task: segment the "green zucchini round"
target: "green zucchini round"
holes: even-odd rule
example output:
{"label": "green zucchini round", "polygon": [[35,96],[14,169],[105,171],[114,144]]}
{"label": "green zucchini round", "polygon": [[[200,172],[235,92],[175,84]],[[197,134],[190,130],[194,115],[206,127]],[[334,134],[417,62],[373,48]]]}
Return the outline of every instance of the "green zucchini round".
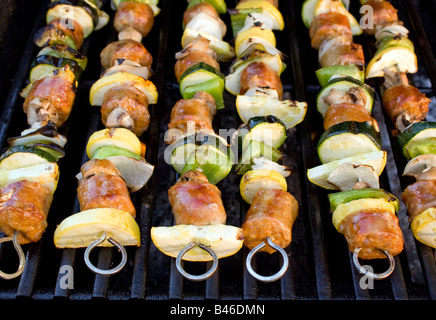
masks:
{"label": "green zucchini round", "polygon": [[406,158],[411,159],[421,154],[432,153],[436,153],[436,122],[430,122],[422,121],[420,122],[416,122],[410,125],[398,136],[397,140],[401,148],[402,148],[403,154]]}
{"label": "green zucchini round", "polygon": [[339,123],[327,129],[321,136],[317,145],[317,150],[319,158],[322,163],[327,163],[336,160],[342,159],[346,157],[352,156],[358,153],[372,152],[381,150],[382,146],[381,133],[376,130],[369,122],[363,122],[347,121],[345,122]]}

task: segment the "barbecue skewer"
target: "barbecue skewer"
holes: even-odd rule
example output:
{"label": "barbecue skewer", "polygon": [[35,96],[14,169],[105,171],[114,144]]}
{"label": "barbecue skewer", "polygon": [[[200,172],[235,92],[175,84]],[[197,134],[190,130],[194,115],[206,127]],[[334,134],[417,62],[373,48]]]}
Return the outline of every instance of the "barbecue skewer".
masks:
{"label": "barbecue skewer", "polygon": [[[339,1],[323,0],[308,0],[303,4],[302,15],[310,34],[312,47],[319,50],[319,62],[322,68],[316,72],[322,89],[317,98],[317,107],[323,118],[325,131],[320,138],[317,149],[322,165],[308,170],[307,175],[311,182],[328,190],[340,190],[336,193],[330,193],[329,197],[333,223],[338,232],[342,233],[346,239],[353,258],[353,263],[357,270],[375,279],[384,279],[392,273],[395,267],[394,256],[403,250],[403,239],[396,215],[398,201],[394,196],[379,187],[379,177],[386,165],[386,152],[381,149],[381,138],[376,120],[371,116],[374,97],[373,89],[364,84],[364,60],[362,46],[353,43],[352,36],[363,33],[355,19]],[[386,271],[381,273],[374,273],[360,264],[359,259],[389,259],[389,265]],[[367,69],[366,77],[371,75]],[[339,14],[343,19],[336,18]],[[374,70],[370,62],[369,67]]]}
{"label": "barbecue skewer", "polygon": [[[118,40],[107,45],[102,51],[100,55],[103,72],[100,78],[90,88],[90,105],[100,106],[101,120],[106,128],[93,133],[89,139],[86,150],[89,160],[82,166],[81,171],[76,177],[79,181],[78,196],[81,211],[64,219],[55,231],[54,241],[57,248],[73,248],[86,247],[84,254],[85,263],[92,272],[104,275],[111,275],[121,271],[127,260],[127,252],[124,246],[140,246],[140,229],[135,219],[136,211],[129,194],[140,190],[148,181],[153,173],[154,167],[145,160],[145,145],[138,138],[147,130],[150,122],[148,106],[157,103],[158,95],[155,85],[149,79],[153,74],[151,67],[153,58],[141,42],[143,38],[147,36],[154,24],[154,16],[160,12],[159,8],[153,4],[132,1],[126,2],[113,1],[112,4],[116,11],[115,15],[114,26],[118,33]],[[90,262],[90,254],[96,246],[115,246],[121,253],[121,262],[114,268],[107,270],[100,269]]]}

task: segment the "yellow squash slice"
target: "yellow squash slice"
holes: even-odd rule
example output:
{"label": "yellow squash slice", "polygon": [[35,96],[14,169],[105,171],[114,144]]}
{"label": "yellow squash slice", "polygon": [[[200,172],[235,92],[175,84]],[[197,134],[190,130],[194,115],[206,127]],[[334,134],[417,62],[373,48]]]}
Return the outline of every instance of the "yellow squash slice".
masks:
{"label": "yellow squash slice", "polygon": [[135,134],[129,130],[124,128],[107,128],[95,132],[91,135],[88,141],[86,149],[88,157],[91,159],[98,148],[105,146],[114,146],[126,149],[138,155],[141,155],[141,142]]}

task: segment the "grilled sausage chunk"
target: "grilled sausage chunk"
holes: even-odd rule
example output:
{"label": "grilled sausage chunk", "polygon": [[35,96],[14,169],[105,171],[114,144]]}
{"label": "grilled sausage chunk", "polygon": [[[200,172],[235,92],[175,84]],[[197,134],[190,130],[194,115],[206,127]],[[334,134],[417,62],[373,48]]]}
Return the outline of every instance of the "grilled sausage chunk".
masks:
{"label": "grilled sausage chunk", "polygon": [[195,40],[183,49],[176,54],[177,63],[175,63],[174,70],[177,81],[179,81],[182,75],[189,67],[199,63],[203,62],[213,67],[219,71],[220,69],[220,64],[216,60],[216,53],[213,49],[209,48],[210,40],[207,39],[201,36],[197,36]]}
{"label": "grilled sausage chunk", "polygon": [[350,65],[354,64],[360,67],[363,67],[365,63],[364,58],[363,49],[361,45],[348,41],[345,37],[339,36],[327,41],[322,42],[319,52],[319,62],[322,67],[332,66],[337,65]]}
{"label": "grilled sausage chunk", "polygon": [[166,143],[171,143],[177,140],[182,135],[191,130],[195,131],[205,129],[213,131],[212,122],[216,111],[215,100],[211,94],[201,91],[195,94],[192,99],[182,99],[177,102],[172,109],[168,127],[170,131],[165,139]]}
{"label": "grilled sausage chunk", "polygon": [[98,208],[113,208],[125,211],[129,213],[134,217],[136,216],[136,211],[131,199],[126,185],[121,175],[114,165],[109,160],[103,159],[92,159],[84,164],[81,169],[82,176],[83,178],[79,180],[79,185],[77,191],[81,211]]}
{"label": "grilled sausage chunk", "polygon": [[148,129],[150,122],[150,114],[148,108],[149,103],[146,95],[141,91],[131,85],[128,84],[112,88],[106,92],[101,109],[102,123],[108,128],[123,127],[132,131],[138,136],[140,136]]}
{"label": "grilled sausage chunk", "polygon": [[210,183],[205,175],[195,169],[182,174],[177,183],[168,190],[169,199],[175,219],[176,224],[194,225],[199,226],[213,224],[226,224],[226,214],[221,197],[221,191],[214,185]]}
{"label": "grilled sausage chunk", "polygon": [[402,130],[412,123],[424,120],[427,115],[429,108],[429,104],[431,100],[422,93],[415,87],[407,84],[402,84],[387,88],[382,97],[382,101],[383,107],[398,130]]}
{"label": "grilled sausage chunk", "polygon": [[13,236],[15,231],[19,231],[19,243],[22,244],[39,241],[47,226],[47,217],[53,197],[50,190],[37,182],[31,182],[26,180],[22,180],[8,185],[0,189],[0,230],[8,236]]}
{"label": "grilled sausage chunk", "polygon": [[144,46],[143,44],[134,40],[128,39],[113,42],[107,45],[101,52],[100,56],[101,60],[101,64],[104,69],[107,69],[115,65],[117,59],[121,59],[130,60],[138,63],[142,66],[151,67],[153,60],[152,56]]}
{"label": "grilled sausage chunk", "polygon": [[[287,247],[291,243],[292,237],[292,226],[298,215],[298,203],[292,195],[282,190],[277,190],[273,189],[269,190],[265,189],[258,192],[254,197],[251,205],[247,213],[245,221],[242,226],[244,234],[244,243],[250,250],[262,242],[266,242],[266,238],[270,237],[273,242],[283,248]],[[261,251],[272,253],[276,251],[267,244]]]}
{"label": "grilled sausage chunk", "polygon": [[283,88],[281,80],[279,74],[264,63],[262,62],[254,62],[250,64],[242,71],[240,79],[241,85],[240,93],[241,95],[245,94],[248,90],[255,87],[272,89],[276,90],[278,95],[278,99],[281,99],[283,95]]}
{"label": "grilled sausage chunk", "polygon": [[374,26],[372,29],[370,23],[367,28],[364,28],[364,33],[371,35],[375,35],[376,31],[381,29],[385,26],[394,22],[397,22],[398,20],[397,10],[395,8],[390,2],[381,0],[366,0],[365,5],[371,6],[373,10],[371,17]]}
{"label": "grilled sausage chunk", "polygon": [[337,12],[328,12],[328,13],[317,15],[313,20],[310,27],[309,33],[311,40],[311,45],[314,49],[318,50],[323,42],[334,38],[340,36],[349,42],[352,42],[353,38],[351,29],[348,18],[344,15]]}
{"label": "grilled sausage chunk", "polygon": [[114,27],[118,32],[122,32],[124,30],[128,28],[132,28],[141,33],[142,37],[146,37],[152,29],[154,22],[154,15],[153,11],[150,6],[146,3],[132,2],[122,2],[118,7],[115,15],[114,22]]}
{"label": "grilled sausage chunk", "polygon": [[381,210],[374,210],[370,212],[364,211],[354,213],[344,218],[339,227],[338,231],[344,235],[347,241],[349,249],[352,253],[357,248],[362,248],[359,253],[359,258],[364,259],[381,259],[386,258],[385,254],[379,250],[384,250],[394,256],[400,253],[403,249],[403,239],[401,229],[400,230],[398,219],[395,214]]}
{"label": "grilled sausage chunk", "polygon": [[30,126],[35,127],[41,127],[45,125],[49,122],[53,122],[56,127],[60,127],[68,118],[71,112],[75,97],[75,77],[68,65],[61,69],[57,70],[51,75],[35,81],[26,97],[22,108],[27,115],[27,121]]}
{"label": "grilled sausage chunk", "polygon": [[402,195],[402,199],[406,205],[409,217],[410,224],[416,217],[427,209],[436,207],[436,180],[420,180],[408,186],[404,191]]}
{"label": "grilled sausage chunk", "polygon": [[350,103],[340,103],[338,104],[334,104],[329,107],[326,112],[323,120],[324,130],[326,130],[332,126],[339,123],[347,121],[351,121],[364,122],[369,121],[374,127],[378,129],[378,125],[377,122],[366,109],[363,105],[361,105]]}

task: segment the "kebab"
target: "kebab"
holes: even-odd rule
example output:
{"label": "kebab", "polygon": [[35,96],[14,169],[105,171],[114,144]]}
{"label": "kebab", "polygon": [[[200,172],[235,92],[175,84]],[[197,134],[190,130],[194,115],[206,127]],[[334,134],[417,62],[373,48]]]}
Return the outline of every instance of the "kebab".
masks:
{"label": "kebab", "polygon": [[[78,183],[77,193],[81,211],[64,219],[55,231],[54,240],[56,248],[73,248],[86,247],[84,256],[86,265],[95,273],[110,275],[120,271],[127,261],[127,253],[124,246],[140,246],[140,230],[135,220],[136,210],[130,198],[130,192],[137,192],[147,183],[155,168],[145,160],[145,145],[138,138],[147,129],[150,122],[148,106],[157,102],[158,94],[155,85],[148,79],[152,74],[151,69],[152,57],[140,40],[149,34],[154,22],[154,17],[159,11],[154,5],[140,2],[122,2],[114,4],[118,10],[115,15],[114,26],[118,33],[119,40],[107,45],[101,52],[102,76],[90,88],[90,105],[101,106],[102,121],[106,128],[95,132],[89,138],[86,149],[89,160],[82,165],[81,172],[77,175]],[[121,250],[123,260],[115,267],[106,271],[95,267],[90,260],[90,252],[97,246],[114,246]]]}
{"label": "kebab", "polygon": [[[175,225],[168,227],[152,227],[151,234],[153,242],[161,252],[176,259],[176,267],[185,278],[195,281],[205,280],[217,270],[219,259],[235,254],[242,246],[243,241],[242,228],[226,225],[226,214],[221,197],[221,192],[216,184],[227,176],[232,167],[232,153],[227,141],[215,133],[212,126],[213,117],[219,109],[223,108],[224,77],[221,73],[219,61],[223,61],[222,53],[216,45],[218,39],[224,35],[226,29],[217,12],[225,12],[225,1],[191,1],[183,14],[185,31],[182,41],[183,49],[176,54],[176,63],[174,67],[175,76],[179,84],[182,97],[172,108],[168,130],[165,136],[165,141],[169,146],[166,151],[170,156],[169,160],[173,167],[180,175],[178,181],[167,191],[175,220]],[[182,265],[182,261],[213,261],[212,265],[203,275],[192,275],[185,271]],[[197,30],[191,43],[185,46],[186,36],[194,32],[190,29]],[[220,28],[218,35],[214,33],[216,27]],[[209,20],[215,21],[208,27]]]}
{"label": "kebab", "polygon": [[377,50],[373,59],[382,52],[387,52],[388,57],[392,56],[394,51],[396,59],[383,59],[387,62],[378,68],[384,68],[375,74],[379,77],[383,76],[384,80],[382,99],[383,108],[395,128],[393,134],[397,137],[398,143],[402,150],[404,156],[408,161],[403,172],[403,176],[409,176],[414,178],[415,182],[407,186],[403,192],[402,197],[407,209],[412,231],[416,239],[422,243],[434,248],[436,244],[433,230],[435,222],[434,207],[435,197],[434,193],[435,169],[435,136],[435,123],[425,121],[429,108],[430,99],[409,83],[407,73],[413,73],[417,71],[417,64],[413,44],[408,38],[408,30],[403,25],[402,21],[398,20],[397,11],[388,1],[366,1],[361,4],[373,6],[375,28],[370,34],[375,35],[377,42]]}
{"label": "kebab", "polygon": [[28,124],[33,128],[39,128],[51,121],[59,128],[68,118],[74,102],[77,83],[86,67],[87,61],[86,57],[79,52],[84,40],[95,30],[99,30],[107,24],[109,17],[104,11],[100,10],[95,1],[65,1],[51,1],[46,17],[46,26],[37,31],[34,38],[34,42],[41,49],[31,66],[30,77],[30,82],[20,93],[25,100],[23,106],[24,111],[27,115]]}
{"label": "kebab", "polygon": [[[276,48],[276,40],[273,30],[284,30],[284,22],[276,1],[239,1],[235,8],[230,11],[233,34],[235,38],[235,50],[236,58],[230,66],[230,72],[226,78],[226,90],[236,96],[236,105],[239,116],[244,123],[239,127],[232,141],[241,155],[234,171],[241,176],[240,189],[242,198],[251,205],[242,228],[244,232],[244,245],[251,250],[246,259],[247,270],[258,280],[268,282],[278,280],[287,269],[289,262],[286,252],[282,250],[290,245],[292,226],[298,214],[298,204],[294,197],[288,193],[286,179],[291,173],[291,169],[277,163],[283,158],[279,149],[287,137],[287,130],[296,126],[304,119],[307,109],[307,103],[283,99],[284,93],[280,75],[285,69],[284,54]],[[284,261],[280,270],[272,276],[261,276],[254,271],[251,265],[252,258],[258,251],[266,251],[270,254],[279,251]]]}
{"label": "kebab", "polygon": [[19,256],[19,266],[16,272],[12,274],[0,273],[1,278],[11,279],[20,275],[24,269],[25,257],[21,245],[39,241],[47,228],[47,217],[59,179],[59,169],[57,161],[65,155],[64,147],[67,141],[57,130],[68,118],[74,100],[76,84],[87,63],[87,58],[79,52],[83,42],[93,31],[102,28],[107,22],[108,15],[99,9],[93,1],[52,1],[46,15],[46,25],[35,34],[34,41],[41,49],[32,63],[29,78],[30,82],[20,93],[25,100],[23,106],[30,128],[22,131],[20,136],[8,138],[8,148],[0,157],[1,185],[0,194],[2,195],[0,219],[1,230],[7,237],[2,238],[1,242],[12,241]]}
{"label": "kebab", "polygon": [[[337,231],[343,234],[353,255],[353,261],[358,270],[376,279],[384,279],[393,272],[395,265],[394,256],[399,254],[403,248],[403,240],[396,213],[398,209],[398,199],[387,191],[380,189],[379,178],[386,164],[386,151],[382,150],[381,137],[376,120],[371,115],[374,102],[374,93],[372,88],[364,84],[364,58],[361,46],[353,42],[353,36],[361,34],[363,30],[356,27],[355,20],[340,1],[308,0],[303,4],[302,12],[303,20],[308,28],[312,47],[320,51],[318,55],[321,68],[316,72],[321,88],[317,98],[317,108],[323,119],[324,132],[318,140],[317,151],[321,165],[308,170],[307,174],[309,181],[325,189],[339,191],[329,194],[329,198],[333,224]],[[360,265],[359,259],[378,259],[389,258],[389,267],[385,272],[377,274],[370,272]]]}

